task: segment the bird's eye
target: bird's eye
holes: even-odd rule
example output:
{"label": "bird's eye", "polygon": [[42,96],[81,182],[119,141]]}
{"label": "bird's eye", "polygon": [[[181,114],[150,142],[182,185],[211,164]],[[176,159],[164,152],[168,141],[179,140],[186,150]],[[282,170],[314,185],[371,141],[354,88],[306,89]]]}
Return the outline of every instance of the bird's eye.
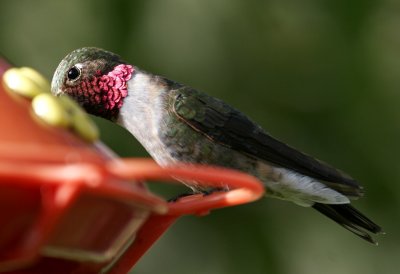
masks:
{"label": "bird's eye", "polygon": [[67,76],[69,80],[73,81],[79,78],[81,74],[81,73],[80,69],[75,66],[71,67],[67,73]]}

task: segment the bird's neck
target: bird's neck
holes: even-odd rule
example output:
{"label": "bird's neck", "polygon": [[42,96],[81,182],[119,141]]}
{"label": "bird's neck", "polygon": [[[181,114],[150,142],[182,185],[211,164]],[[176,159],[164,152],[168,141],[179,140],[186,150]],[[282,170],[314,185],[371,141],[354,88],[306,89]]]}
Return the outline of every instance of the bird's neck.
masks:
{"label": "bird's neck", "polygon": [[127,86],[127,82],[131,79],[135,72],[135,70],[133,66],[126,64],[118,64],[105,74],[98,73],[91,78],[85,79],[78,85],[67,89],[66,93],[80,103],[83,108],[88,112],[94,115],[102,117],[111,120],[115,120],[123,103],[124,99],[128,94]]}

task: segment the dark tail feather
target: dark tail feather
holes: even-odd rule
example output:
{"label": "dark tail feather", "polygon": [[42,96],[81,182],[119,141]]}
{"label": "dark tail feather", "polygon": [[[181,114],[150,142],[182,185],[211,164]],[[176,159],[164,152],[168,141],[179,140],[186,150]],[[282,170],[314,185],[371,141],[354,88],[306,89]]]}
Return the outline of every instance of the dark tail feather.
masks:
{"label": "dark tail feather", "polygon": [[365,231],[371,232],[375,234],[382,232],[382,229],[376,224],[352,206],[349,204],[342,204],[336,205],[316,203],[313,206],[313,208],[331,219],[358,236],[371,243],[376,244],[378,243]]}

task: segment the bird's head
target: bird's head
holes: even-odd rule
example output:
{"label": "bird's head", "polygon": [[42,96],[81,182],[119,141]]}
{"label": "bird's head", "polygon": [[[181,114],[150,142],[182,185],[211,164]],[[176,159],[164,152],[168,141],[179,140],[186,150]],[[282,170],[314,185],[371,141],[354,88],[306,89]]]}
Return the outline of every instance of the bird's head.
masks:
{"label": "bird's head", "polygon": [[112,120],[116,118],[123,103],[123,99],[128,95],[127,83],[135,71],[134,67],[124,62],[118,55],[98,48],[90,47],[85,47],[71,52],[61,61],[54,74],[51,86],[52,93],[58,96],[64,94],[71,96],[76,101],[89,113]]}

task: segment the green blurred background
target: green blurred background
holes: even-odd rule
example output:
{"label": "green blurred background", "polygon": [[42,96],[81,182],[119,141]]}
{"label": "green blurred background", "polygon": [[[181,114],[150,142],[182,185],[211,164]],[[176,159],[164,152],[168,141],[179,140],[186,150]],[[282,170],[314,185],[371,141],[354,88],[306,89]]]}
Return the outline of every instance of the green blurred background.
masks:
{"label": "green blurred background", "polygon": [[[384,227],[388,235],[377,237],[381,245],[376,247],[366,243],[314,211],[277,200],[265,199],[249,205],[219,210],[204,218],[184,217],[167,232],[142,259],[133,273],[296,273],[300,274],[339,273],[398,273],[400,266],[400,168],[399,163],[400,107],[400,1],[390,0],[377,1],[369,0],[350,1],[292,0],[248,1],[235,0],[85,1],[20,0],[16,1],[0,1],[0,51],[18,65],[32,66],[42,72],[50,79],[59,61],[71,50],[84,46],[99,46],[115,52],[139,67],[189,85],[223,99],[246,113],[274,135],[290,144],[346,171],[365,185],[367,193],[365,198],[355,202],[356,206]],[[122,156],[147,156],[147,154],[129,134],[108,122],[96,119],[101,129],[103,140]]]}

